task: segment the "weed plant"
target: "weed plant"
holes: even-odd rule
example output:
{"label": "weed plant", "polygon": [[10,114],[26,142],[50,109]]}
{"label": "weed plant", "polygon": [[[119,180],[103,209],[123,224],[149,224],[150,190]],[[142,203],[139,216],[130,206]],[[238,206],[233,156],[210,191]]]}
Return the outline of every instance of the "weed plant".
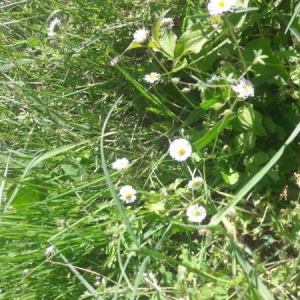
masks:
{"label": "weed plant", "polygon": [[41,299],[299,299],[300,221],[299,189],[300,185],[299,102],[300,58],[299,54],[300,26],[298,1],[218,0],[103,1],[21,0],[0,2],[1,142],[0,229],[0,299],[28,300]]}

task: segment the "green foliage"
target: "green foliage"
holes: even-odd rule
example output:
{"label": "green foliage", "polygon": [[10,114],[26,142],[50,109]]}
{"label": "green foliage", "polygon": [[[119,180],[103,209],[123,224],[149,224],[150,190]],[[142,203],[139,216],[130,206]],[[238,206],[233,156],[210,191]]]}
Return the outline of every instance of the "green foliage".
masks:
{"label": "green foliage", "polygon": [[[300,223],[299,190],[300,185],[299,136],[299,78],[300,70],[299,41],[299,5],[293,1],[237,1],[238,7],[221,15],[210,16],[207,9],[208,1],[141,1],[102,1],[27,0],[1,2],[0,104],[1,108],[0,159],[2,167],[0,190],[0,299],[254,299],[299,299]],[[170,142],[178,138],[189,140],[193,153],[183,163],[175,160],[168,154]],[[119,190],[123,185],[131,185],[137,190],[137,200],[131,204],[120,201]],[[196,204],[205,208],[207,216],[200,222],[191,222],[186,210]],[[140,28],[149,29],[149,35],[142,44],[133,40],[133,33]],[[112,162],[125,156],[131,164],[124,170],[113,170]],[[145,75],[156,71],[160,76],[153,82],[146,82]],[[195,189],[189,188],[194,178],[200,178],[204,181]],[[51,29],[51,23],[57,17],[60,22]]]}

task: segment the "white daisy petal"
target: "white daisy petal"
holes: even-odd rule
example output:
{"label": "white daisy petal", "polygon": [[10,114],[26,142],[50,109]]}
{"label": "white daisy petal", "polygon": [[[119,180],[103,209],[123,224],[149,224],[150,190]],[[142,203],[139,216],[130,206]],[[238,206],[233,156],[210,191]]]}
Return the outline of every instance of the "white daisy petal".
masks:
{"label": "white daisy petal", "polygon": [[136,30],[134,34],[133,35],[134,41],[138,43],[142,44],[146,42],[149,36],[149,31],[144,28],[142,28],[137,30]]}
{"label": "white daisy petal", "polygon": [[46,257],[50,256],[54,254],[55,254],[55,250],[54,246],[50,246],[47,248],[46,249],[44,253]]}
{"label": "white daisy petal", "polygon": [[201,189],[199,188],[202,186],[203,182],[203,178],[199,176],[197,177],[195,177],[191,180],[189,182],[187,186],[189,188],[193,190]]}
{"label": "white daisy petal", "polygon": [[200,206],[197,204],[193,205],[190,205],[187,209],[186,214],[188,218],[188,221],[193,222],[200,223],[205,219],[206,215],[207,215],[206,210],[203,206]]}
{"label": "white daisy petal", "polygon": [[120,158],[122,159],[117,159],[116,161],[112,163],[112,168],[116,170],[122,170],[127,168],[129,164],[129,163],[128,159],[124,158]]}
{"label": "white daisy petal", "polygon": [[163,18],[161,22],[161,27],[164,28],[170,29],[174,26],[174,22],[173,18],[169,17],[165,17],[167,18]]}
{"label": "white daisy petal", "polygon": [[50,24],[48,30],[48,36],[51,37],[55,36],[56,34],[55,30],[54,32],[55,27],[59,25],[61,21],[57,18],[55,18]]}
{"label": "white daisy petal", "polygon": [[191,156],[192,152],[192,148],[189,142],[185,139],[179,138],[181,139],[177,139],[172,142],[169,149],[169,153],[172,158],[177,161],[184,161],[189,157]]}
{"label": "white daisy petal", "polygon": [[207,6],[209,14],[214,16],[215,15],[220,15],[226,12],[233,11],[236,5],[236,0],[211,0],[208,4],[208,6]]}
{"label": "white daisy petal", "polygon": [[133,187],[129,185],[125,185],[120,188],[119,196],[120,194],[120,199],[126,203],[133,203],[136,199],[136,191]]}
{"label": "white daisy petal", "polygon": [[111,59],[110,63],[110,67],[111,65],[112,67],[117,65],[119,61],[120,60],[118,56],[115,56],[115,57]]}
{"label": "white daisy petal", "polygon": [[235,85],[231,87],[236,93],[238,98],[240,98],[245,99],[249,97],[253,97],[254,95],[254,90],[253,86],[251,82],[243,78]]}
{"label": "white daisy petal", "polygon": [[146,75],[145,74],[144,80],[147,82],[152,84],[153,83],[160,81],[161,77],[159,73],[155,72],[152,72],[150,73]]}

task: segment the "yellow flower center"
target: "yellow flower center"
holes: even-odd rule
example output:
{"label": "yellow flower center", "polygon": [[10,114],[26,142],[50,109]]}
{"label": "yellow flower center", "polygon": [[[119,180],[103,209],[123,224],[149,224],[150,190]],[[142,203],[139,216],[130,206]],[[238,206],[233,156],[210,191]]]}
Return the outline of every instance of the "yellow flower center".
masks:
{"label": "yellow flower center", "polygon": [[130,199],[132,197],[132,193],[128,192],[124,194],[124,196],[126,199]]}
{"label": "yellow flower center", "polygon": [[182,148],[178,148],[177,153],[180,155],[184,155],[186,151],[185,148],[181,147]]}
{"label": "yellow flower center", "polygon": [[247,93],[249,89],[249,86],[248,85],[244,85],[243,88]]}
{"label": "yellow flower center", "polygon": [[199,181],[194,181],[193,184],[194,187],[199,187],[201,184],[201,182]]}
{"label": "yellow flower center", "polygon": [[156,78],[157,78],[155,74],[150,74],[149,77],[150,80],[156,80]]}
{"label": "yellow flower center", "polygon": [[220,8],[224,8],[225,6],[225,1],[220,1],[219,0],[218,5]]}
{"label": "yellow flower center", "polygon": [[196,210],[194,210],[192,214],[195,218],[196,217],[200,216],[200,213]]}

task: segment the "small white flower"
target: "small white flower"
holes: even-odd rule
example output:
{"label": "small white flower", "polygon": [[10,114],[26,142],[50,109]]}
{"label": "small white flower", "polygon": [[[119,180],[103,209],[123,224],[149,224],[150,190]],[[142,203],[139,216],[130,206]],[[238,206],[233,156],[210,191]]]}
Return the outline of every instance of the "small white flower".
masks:
{"label": "small white flower", "polygon": [[201,223],[205,218],[207,214],[205,208],[202,206],[200,206],[197,204],[193,205],[192,205],[187,208],[186,214],[190,222],[194,222]]}
{"label": "small white flower", "polygon": [[167,18],[163,18],[161,22],[161,27],[165,28],[170,29],[174,26],[174,22],[173,18],[169,17],[165,17]]}
{"label": "small white flower", "polygon": [[161,78],[160,74],[156,72],[152,72],[150,73],[146,75],[145,74],[144,80],[147,82],[152,84],[153,83],[158,82]]}
{"label": "small white flower", "polygon": [[56,32],[54,32],[55,26],[58,26],[59,25],[61,21],[57,18],[55,18],[50,24],[48,30],[48,36],[52,37],[56,35]]}
{"label": "small white flower", "polygon": [[254,95],[254,90],[253,86],[251,82],[243,78],[237,83],[237,85],[232,86],[232,88],[237,94],[238,98],[240,98],[245,99],[249,97],[253,97]]}
{"label": "small white flower", "polygon": [[144,28],[142,28],[137,30],[136,30],[134,34],[133,35],[134,41],[138,43],[142,44],[146,42],[149,36],[149,31]]}
{"label": "small white flower", "polygon": [[182,93],[187,93],[191,91],[191,87],[186,87],[182,89],[181,90]]}
{"label": "small white flower", "polygon": [[111,59],[110,63],[110,67],[111,65],[112,67],[116,65],[117,65],[118,61],[119,63],[119,58],[120,57],[116,56],[115,57]]}
{"label": "small white flower", "polygon": [[122,159],[117,159],[116,161],[112,163],[112,168],[116,170],[122,170],[127,168],[129,164],[129,163],[128,159],[124,158],[120,158]]}
{"label": "small white flower", "polygon": [[235,8],[236,4],[236,0],[211,0],[208,4],[208,6],[207,6],[209,14],[214,16],[216,15],[220,15],[226,12],[231,11]]}
{"label": "small white flower", "polygon": [[131,203],[135,201],[136,199],[136,191],[133,187],[129,185],[124,185],[126,186],[122,186],[119,193],[120,197],[120,199],[126,203]]}
{"label": "small white flower", "polygon": [[25,276],[29,274],[30,272],[30,270],[28,269],[24,269],[23,272],[24,277]]}
{"label": "small white flower", "polygon": [[191,180],[189,182],[187,186],[189,188],[193,190],[197,190],[198,189],[202,186],[203,182],[203,178],[199,176],[197,177],[195,177]]}
{"label": "small white flower", "polygon": [[184,161],[189,157],[191,156],[192,152],[192,148],[189,142],[185,139],[180,138],[173,141],[170,146],[169,151],[170,156],[177,161]]}
{"label": "small white flower", "polygon": [[211,78],[207,79],[206,83],[208,84],[212,84],[211,83],[219,81],[221,78],[221,77],[217,75],[213,75]]}
{"label": "small white flower", "polygon": [[180,82],[180,78],[178,77],[173,77],[172,79],[171,77],[171,82],[174,84],[178,84]]}
{"label": "small white flower", "polygon": [[47,255],[47,257],[51,255],[55,254],[55,250],[54,246],[51,246],[47,248],[46,249],[44,253],[46,257]]}
{"label": "small white flower", "polygon": [[98,280],[93,284],[97,287],[101,285],[101,282]]}

